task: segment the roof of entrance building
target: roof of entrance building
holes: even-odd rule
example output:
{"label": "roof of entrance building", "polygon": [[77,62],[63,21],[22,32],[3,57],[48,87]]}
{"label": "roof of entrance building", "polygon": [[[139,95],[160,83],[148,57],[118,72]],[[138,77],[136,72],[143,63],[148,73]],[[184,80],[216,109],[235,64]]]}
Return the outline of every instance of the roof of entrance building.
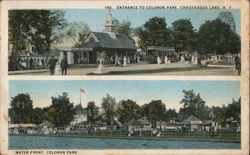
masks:
{"label": "roof of entrance building", "polygon": [[123,35],[116,34],[116,36],[115,38],[111,37],[111,35],[107,33],[103,32],[91,32],[88,37],[92,37],[96,38],[88,42],[84,42],[84,43],[80,45],[80,48],[97,48],[114,49],[121,49],[132,50],[136,50],[137,48],[135,45],[135,41],[131,38],[127,36]]}

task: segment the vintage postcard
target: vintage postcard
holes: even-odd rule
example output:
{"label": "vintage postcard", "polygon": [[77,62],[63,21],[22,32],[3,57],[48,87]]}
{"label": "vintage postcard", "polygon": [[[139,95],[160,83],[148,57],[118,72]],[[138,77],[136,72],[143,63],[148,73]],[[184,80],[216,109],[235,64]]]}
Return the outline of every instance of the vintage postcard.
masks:
{"label": "vintage postcard", "polygon": [[1,69],[0,128],[0,154],[32,154],[37,155],[48,154],[52,155],[71,154],[202,154],[249,155],[249,49],[250,45],[249,36],[249,2],[242,0],[224,0],[219,2],[207,0],[136,1],[132,0],[121,3],[120,1],[49,1],[2,1],[1,6],[1,58],[0,65]]}

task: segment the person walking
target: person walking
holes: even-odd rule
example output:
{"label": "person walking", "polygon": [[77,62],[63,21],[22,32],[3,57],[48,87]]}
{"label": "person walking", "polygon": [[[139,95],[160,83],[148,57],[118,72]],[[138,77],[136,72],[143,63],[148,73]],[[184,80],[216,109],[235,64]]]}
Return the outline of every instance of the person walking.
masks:
{"label": "person walking", "polygon": [[161,64],[161,59],[159,55],[157,58],[157,64]]}
{"label": "person walking", "polygon": [[50,58],[48,63],[50,70],[50,75],[54,75],[55,66],[56,66],[57,59],[53,58],[55,57],[53,55],[51,59]]}
{"label": "person walking", "polygon": [[168,64],[168,59],[167,54],[164,58],[164,63],[167,64]]}
{"label": "person walking", "polygon": [[29,65],[30,69],[33,69],[33,59],[31,57],[29,61],[30,64]]}
{"label": "person walking", "polygon": [[125,55],[123,58],[123,66],[127,66],[127,59]]}
{"label": "person walking", "polygon": [[119,58],[116,54],[115,57],[115,66],[119,66]]}
{"label": "person walking", "polygon": [[41,63],[42,63],[42,67],[45,68],[44,63],[45,65],[44,58],[42,58]]}
{"label": "person walking", "polygon": [[122,67],[122,57],[118,57],[118,64],[117,62],[118,66]]}
{"label": "person walking", "polygon": [[198,52],[197,54],[197,65],[200,66],[201,66],[201,56]]}
{"label": "person walking", "polygon": [[55,73],[53,74],[57,75],[60,75],[61,73],[60,60],[58,60],[55,67]]}
{"label": "person walking", "polygon": [[238,75],[242,74],[241,73],[241,61],[239,56],[238,55],[237,53],[234,59],[235,63],[235,67],[238,72]]}
{"label": "person walking", "polygon": [[67,75],[68,62],[67,61],[66,57],[64,57],[61,61],[61,74],[63,75]]}

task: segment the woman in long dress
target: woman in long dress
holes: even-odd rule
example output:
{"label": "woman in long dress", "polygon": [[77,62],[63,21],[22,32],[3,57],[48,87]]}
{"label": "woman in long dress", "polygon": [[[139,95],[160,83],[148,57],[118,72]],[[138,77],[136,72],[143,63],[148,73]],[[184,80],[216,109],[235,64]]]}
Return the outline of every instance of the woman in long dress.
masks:
{"label": "woman in long dress", "polygon": [[125,55],[123,58],[123,66],[127,66],[127,59]]}
{"label": "woman in long dress", "polygon": [[61,71],[60,64],[60,60],[58,60],[55,67],[55,75],[60,75],[61,74],[60,69]]}
{"label": "woman in long dress", "polygon": [[168,65],[168,58],[166,54],[164,61],[166,65],[167,63]]}
{"label": "woman in long dress", "polygon": [[157,60],[157,64],[161,64],[161,59],[158,55]]}

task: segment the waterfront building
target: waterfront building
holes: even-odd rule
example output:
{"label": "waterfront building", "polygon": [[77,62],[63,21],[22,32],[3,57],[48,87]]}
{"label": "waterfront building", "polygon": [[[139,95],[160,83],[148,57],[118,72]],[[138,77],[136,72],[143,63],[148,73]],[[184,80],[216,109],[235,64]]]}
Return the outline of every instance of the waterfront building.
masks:
{"label": "waterfront building", "polygon": [[83,108],[81,104],[81,102],[78,106],[77,104],[75,108],[76,112],[73,119],[70,123],[70,125],[73,125],[85,122],[87,122],[87,111],[84,109]]}
{"label": "waterfront building", "polygon": [[178,123],[179,125],[180,126],[188,129],[189,131],[202,130],[202,121],[196,117],[192,115],[189,116],[189,117]]}
{"label": "waterfront building", "polygon": [[55,125],[48,121],[46,121],[38,125],[39,129],[39,133],[44,134],[53,134],[54,132]]}
{"label": "waterfront building", "polygon": [[164,122],[159,122],[159,120],[156,124],[156,128],[158,129],[165,130],[177,130],[178,128],[176,124],[175,120],[169,120],[168,122],[162,121]]}
{"label": "waterfront building", "polygon": [[211,109],[210,111],[208,110],[204,112],[204,115],[205,117],[202,122],[203,122],[203,127],[204,127],[203,129],[207,131],[218,131],[216,130],[220,127],[219,123],[215,120],[216,117],[213,111]]}
{"label": "waterfront building", "polygon": [[48,127],[48,128],[56,126],[55,125],[48,121],[46,121],[42,123],[37,126],[44,128],[42,127]]}
{"label": "waterfront building", "polygon": [[181,121],[180,121],[176,124],[178,127],[179,128],[185,128],[189,130],[190,131],[202,130],[209,131],[216,131],[221,127],[219,123],[219,122],[216,121],[216,117],[213,111],[211,110],[205,110],[202,115],[201,118],[198,118],[192,115],[186,118]]}
{"label": "waterfront building", "polygon": [[133,119],[129,121],[128,122],[123,124],[122,127],[128,129],[130,131],[134,130],[135,131],[150,131],[152,129],[152,125],[147,118],[143,117],[144,118],[136,119],[138,120]]}

